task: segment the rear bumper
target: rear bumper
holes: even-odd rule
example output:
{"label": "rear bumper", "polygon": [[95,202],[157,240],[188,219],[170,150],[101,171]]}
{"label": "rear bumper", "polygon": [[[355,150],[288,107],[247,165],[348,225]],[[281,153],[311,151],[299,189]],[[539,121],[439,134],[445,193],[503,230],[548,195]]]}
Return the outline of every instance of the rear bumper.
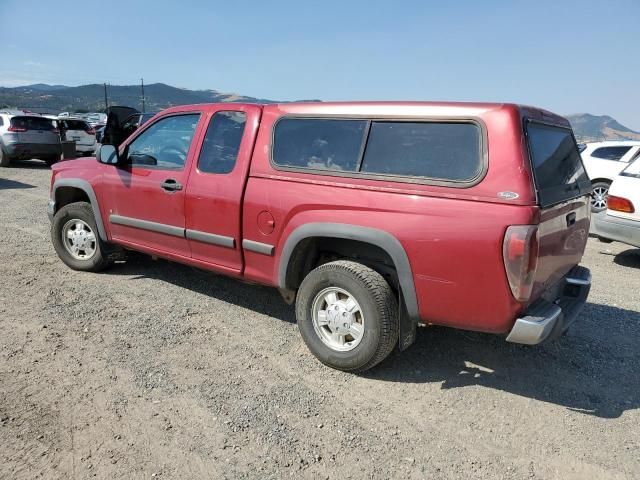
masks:
{"label": "rear bumper", "polygon": [[624,243],[640,248],[640,222],[628,219],[607,215],[599,215],[596,219],[596,230],[599,237]]}
{"label": "rear bumper", "polygon": [[5,145],[5,151],[10,158],[22,159],[41,158],[39,157],[48,158],[61,155],[61,145],[59,144],[20,143],[9,143]]}
{"label": "rear bumper", "polygon": [[538,300],[525,311],[523,316],[517,319],[507,338],[509,342],[533,345],[538,344],[548,339],[555,339],[565,332],[578,315],[585,303],[591,286],[591,275],[588,269],[577,265],[562,279],[558,296],[553,302],[545,299]]}
{"label": "rear bumper", "polygon": [[94,145],[80,145],[76,144],[76,151],[83,152],[94,152],[96,148],[96,146]]}
{"label": "rear bumper", "polygon": [[96,143],[95,141],[92,143],[82,143],[76,142],[76,151],[83,152],[93,152],[96,148]]}

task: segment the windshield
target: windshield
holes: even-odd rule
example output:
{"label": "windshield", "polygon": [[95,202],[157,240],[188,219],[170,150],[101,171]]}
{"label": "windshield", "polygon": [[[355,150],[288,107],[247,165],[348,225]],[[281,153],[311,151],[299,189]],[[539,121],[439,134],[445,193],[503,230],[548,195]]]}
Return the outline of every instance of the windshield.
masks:
{"label": "windshield", "polygon": [[542,207],[556,204],[591,192],[591,184],[583,165],[572,131],[568,128],[555,126],[529,121],[526,125],[527,138],[539,203]]}
{"label": "windshield", "polygon": [[90,128],[88,124],[81,120],[61,120],[60,122],[66,130],[85,131]]}

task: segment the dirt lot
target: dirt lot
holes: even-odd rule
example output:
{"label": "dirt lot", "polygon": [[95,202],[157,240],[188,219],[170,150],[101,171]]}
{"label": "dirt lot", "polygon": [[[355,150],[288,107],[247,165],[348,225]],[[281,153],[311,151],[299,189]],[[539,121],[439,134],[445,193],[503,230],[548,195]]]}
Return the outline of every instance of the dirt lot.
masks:
{"label": "dirt lot", "polygon": [[100,275],[69,271],[56,257],[49,239],[49,224],[45,211],[51,172],[35,162],[0,170],[0,478],[387,478],[567,478],[640,478],[640,252],[620,244],[605,245],[591,238],[584,264],[592,269],[595,287],[580,322],[559,343],[533,348],[512,345],[495,336],[437,328],[421,328],[415,345],[362,377],[323,368],[307,351],[298,335],[292,308],[284,304],[275,290],[244,284],[187,267],[138,255]]}

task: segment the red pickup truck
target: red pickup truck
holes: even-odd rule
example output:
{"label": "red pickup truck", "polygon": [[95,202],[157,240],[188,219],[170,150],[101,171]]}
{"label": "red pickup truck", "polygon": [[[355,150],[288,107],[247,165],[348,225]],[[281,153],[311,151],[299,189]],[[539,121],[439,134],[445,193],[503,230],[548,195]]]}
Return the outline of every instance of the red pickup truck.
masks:
{"label": "red pickup truck", "polygon": [[299,331],[312,353],[325,364],[342,370],[363,371],[383,360],[397,345],[401,351],[413,342],[418,322],[505,335],[507,341],[533,345],[563,334],[585,303],[591,281],[589,270],[579,266],[589,233],[591,188],[568,120],[547,111],[511,104],[400,102],[345,103],[317,103],[258,104],[217,104],[174,107],[161,112],[117,147],[103,144],[96,160],[67,161],[54,165],[48,210],[52,223],[52,242],[61,260],[75,270],[100,271],[127,250],[138,251],[278,288],[287,302],[295,302]]}

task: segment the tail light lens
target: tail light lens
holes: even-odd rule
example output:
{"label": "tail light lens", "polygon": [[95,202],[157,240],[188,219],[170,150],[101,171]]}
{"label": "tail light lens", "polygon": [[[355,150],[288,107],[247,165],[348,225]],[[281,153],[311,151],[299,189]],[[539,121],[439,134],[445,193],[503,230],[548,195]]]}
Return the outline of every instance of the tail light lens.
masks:
{"label": "tail light lens", "polygon": [[611,210],[616,211],[627,213],[634,213],[635,209],[633,203],[629,200],[625,198],[609,195],[607,198],[607,208]]}
{"label": "tail light lens", "polygon": [[95,135],[96,133],[95,129],[91,127],[89,127],[84,131],[88,134],[91,135]]}
{"label": "tail light lens", "polygon": [[27,132],[28,130],[27,128],[14,126],[15,125],[11,125],[7,130],[10,132]]}
{"label": "tail light lens", "polygon": [[538,232],[538,227],[531,225],[525,225],[521,226],[511,226],[507,228],[503,244],[503,258],[508,281],[513,295],[516,300],[520,302],[524,302],[528,301],[531,295],[534,283],[538,260],[539,253]]}

